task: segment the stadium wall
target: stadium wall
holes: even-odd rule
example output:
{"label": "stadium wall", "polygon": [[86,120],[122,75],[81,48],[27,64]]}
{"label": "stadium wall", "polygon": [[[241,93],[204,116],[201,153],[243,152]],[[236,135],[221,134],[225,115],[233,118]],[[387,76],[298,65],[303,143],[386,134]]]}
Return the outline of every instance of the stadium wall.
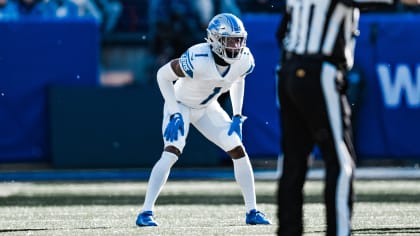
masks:
{"label": "stadium wall", "polygon": [[[157,85],[135,85],[126,87],[111,87],[107,88],[99,87],[94,88],[90,87],[81,88],[64,86],[54,86],[49,89],[49,99],[50,134],[52,163],[55,168],[128,168],[151,167],[160,157],[163,147],[161,128],[163,101]],[[175,164],[188,167],[199,166],[216,166],[221,163],[216,148],[205,140],[195,129],[191,129],[188,138],[188,145],[185,147],[183,157]]]}
{"label": "stadium wall", "polygon": [[[0,23],[0,46],[0,69],[1,73],[0,88],[0,163],[11,162],[51,162],[56,168],[149,167],[160,156],[162,142],[159,132],[160,128],[162,100],[155,85],[142,85],[118,88],[104,88],[98,84],[100,48],[100,35],[96,23],[89,21],[33,21]],[[351,75],[351,85],[352,103],[355,115],[356,148],[361,159],[420,159],[420,148],[416,137],[420,130],[420,68],[419,64],[420,47],[416,46],[420,40],[420,15],[401,14],[362,14],[360,25],[361,34],[356,47],[356,63]],[[248,45],[254,53],[256,64],[255,71],[247,79],[244,113],[249,117],[243,128],[245,144],[251,157],[257,159],[277,157],[281,152],[279,145],[280,139],[275,90],[276,83],[275,70],[279,53],[274,34],[281,15],[243,15],[244,23],[249,33]],[[222,164],[227,158],[193,129],[184,155],[179,164],[186,166],[212,166]]]}
{"label": "stadium wall", "polygon": [[[418,143],[418,135],[420,131],[420,69],[420,33],[419,29],[420,21],[420,14],[407,14],[362,14],[359,22],[360,34],[356,46],[354,69],[350,72],[350,99],[352,103],[356,148],[360,160],[369,159],[420,160],[420,147]],[[281,139],[278,126],[279,118],[276,112],[278,108],[276,102],[275,85],[276,87],[275,69],[279,56],[278,46],[274,36],[281,16],[271,15],[245,15],[244,23],[248,30],[249,36],[247,43],[254,53],[256,64],[255,70],[247,80],[245,103],[245,113],[249,118],[244,128],[244,140],[248,147],[248,151],[255,156],[275,155],[281,153],[281,149],[276,149]]]}
{"label": "stadium wall", "polygon": [[98,85],[99,66],[98,65],[100,40],[99,35],[99,26],[92,20],[87,19],[73,20],[55,20],[34,19],[18,21],[0,21],[0,163],[11,162],[18,162],[47,161],[50,149],[48,131],[49,122],[47,112],[47,88],[55,84],[81,87]]}

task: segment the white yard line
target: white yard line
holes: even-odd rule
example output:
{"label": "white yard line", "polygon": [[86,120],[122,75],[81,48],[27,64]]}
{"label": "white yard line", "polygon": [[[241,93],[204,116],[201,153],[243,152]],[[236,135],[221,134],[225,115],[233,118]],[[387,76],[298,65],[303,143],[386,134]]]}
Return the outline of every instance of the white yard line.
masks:
{"label": "white yard line", "polygon": [[[420,182],[420,168],[416,167],[361,167],[356,169],[355,174],[355,179],[418,179]],[[272,180],[277,179],[280,175],[280,171],[274,170],[265,171],[263,170],[259,170],[255,172],[255,179],[262,180]],[[308,171],[307,179],[321,179],[324,177],[325,173],[323,168],[313,168]]]}

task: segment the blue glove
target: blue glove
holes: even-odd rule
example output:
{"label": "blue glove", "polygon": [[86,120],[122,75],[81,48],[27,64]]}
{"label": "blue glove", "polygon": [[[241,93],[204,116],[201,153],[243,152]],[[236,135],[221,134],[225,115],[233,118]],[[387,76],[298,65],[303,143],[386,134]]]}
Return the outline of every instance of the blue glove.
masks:
{"label": "blue glove", "polygon": [[237,133],[241,140],[242,140],[242,123],[245,121],[246,117],[238,115],[235,115],[232,119],[229,130],[228,129],[228,134],[229,136],[233,134],[234,132]]}
{"label": "blue glove", "polygon": [[178,129],[180,132],[182,137],[184,134],[184,122],[181,113],[176,113],[170,116],[170,120],[164,132],[164,136],[166,140],[172,142],[172,141],[176,141],[178,138]]}

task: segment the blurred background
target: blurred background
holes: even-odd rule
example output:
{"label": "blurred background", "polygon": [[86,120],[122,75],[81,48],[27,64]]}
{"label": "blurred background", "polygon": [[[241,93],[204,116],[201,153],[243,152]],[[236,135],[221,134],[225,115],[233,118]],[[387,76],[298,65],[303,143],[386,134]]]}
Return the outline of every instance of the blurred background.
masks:
{"label": "blurred background", "polygon": [[[0,0],[0,169],[7,170],[20,167],[56,169],[81,168],[150,168],[159,157],[162,149],[161,122],[163,101],[155,80],[155,71],[166,61],[179,55],[194,43],[204,42],[206,24],[215,13],[230,12],[240,15],[248,32],[247,44],[254,54],[257,65],[254,72],[248,77],[243,112],[249,118],[243,127],[244,141],[251,159],[258,168],[276,168],[277,157],[281,155],[275,72],[280,53],[275,37],[284,4],[281,0],[116,0]],[[375,165],[418,166],[420,159],[420,9],[397,4],[367,11],[363,8],[359,25],[360,35],[357,42],[355,66],[351,72],[349,97],[351,101],[354,117],[355,140],[359,166]],[[177,165],[187,167],[221,167],[230,164],[230,160],[217,148],[192,129],[185,152]],[[321,158],[315,148],[314,153],[315,162]],[[223,105],[229,110],[229,100],[222,100]]]}

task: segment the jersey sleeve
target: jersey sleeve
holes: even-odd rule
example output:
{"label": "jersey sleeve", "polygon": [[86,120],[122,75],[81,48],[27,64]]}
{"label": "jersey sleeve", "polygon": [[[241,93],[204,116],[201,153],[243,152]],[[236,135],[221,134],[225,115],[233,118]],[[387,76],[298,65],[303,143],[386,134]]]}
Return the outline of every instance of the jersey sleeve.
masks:
{"label": "jersey sleeve", "polygon": [[189,48],[188,50],[187,50],[187,51],[182,54],[179,60],[180,66],[184,73],[186,75],[191,78],[194,78],[194,67],[191,61],[192,55]]}
{"label": "jersey sleeve", "polygon": [[246,50],[244,53],[247,59],[248,63],[246,63],[247,67],[243,68],[245,69],[245,72],[240,76],[243,77],[244,77],[252,73],[255,67],[255,62],[254,58],[252,54],[249,50]]}

